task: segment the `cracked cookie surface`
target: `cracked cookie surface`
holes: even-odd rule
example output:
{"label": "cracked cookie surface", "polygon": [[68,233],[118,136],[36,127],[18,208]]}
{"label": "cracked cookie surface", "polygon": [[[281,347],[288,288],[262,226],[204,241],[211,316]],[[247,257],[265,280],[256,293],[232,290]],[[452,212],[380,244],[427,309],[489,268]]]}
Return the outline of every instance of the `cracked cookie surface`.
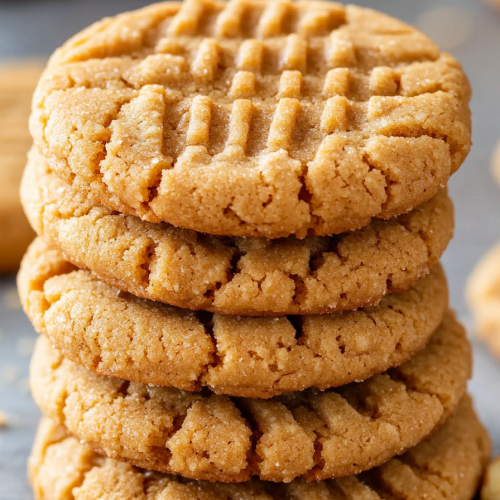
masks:
{"label": "cracked cookie surface", "polygon": [[40,155],[32,150],[22,184],[23,204],[34,229],[50,244],[59,248],[67,258],[79,267],[90,271],[100,280],[135,295],[185,308],[228,314],[271,316],[287,314],[319,314],[377,304],[385,295],[407,290],[435,265],[446,248],[453,234],[453,205],[445,190],[411,212],[388,221],[374,221],[364,229],[331,237],[308,237],[302,240],[292,237],[281,239],[212,237],[166,224],[151,224],[132,216],[126,216],[96,205],[70,188],[53,173]]}
{"label": "cracked cookie surface", "polygon": [[189,0],[184,3],[163,3],[97,23],[73,38],[54,54],[35,94],[30,130],[37,146],[59,176],[86,196],[118,212],[136,215],[151,222],[167,221],[177,226],[217,235],[277,237],[336,234],[366,226],[372,218],[387,219],[406,212],[435,196],[461,164],[470,150],[470,86],[458,62],[417,30],[397,20],[369,9],[326,2],[305,2],[244,0],[227,3],[209,0]]}
{"label": "cracked cookie surface", "polygon": [[191,478],[227,482],[244,482],[255,476],[274,482],[289,482],[295,478],[322,480],[358,473],[375,467],[419,443],[446,421],[453,413],[465,392],[471,369],[471,351],[463,329],[449,313],[424,350],[404,364],[360,383],[353,383],[331,391],[310,390],[288,393],[270,400],[235,398],[205,392],[201,394],[128,382],[115,378],[99,376],[64,358],[43,335],[38,339],[31,366],[31,385],[33,396],[45,415],[66,426],[74,436],[85,441],[97,452],[142,467]]}
{"label": "cracked cookie surface", "polygon": [[42,420],[29,462],[29,475],[37,500],[94,500],[98,498],[119,498],[123,500],[286,500],[298,499],[305,500],[410,500],[425,498],[436,500],[471,500],[480,482],[491,453],[491,443],[486,429],[481,425],[468,397],[464,397],[456,414],[439,430],[428,439],[410,450],[400,457],[392,459],[380,467],[359,475],[324,481],[307,483],[301,480],[279,485],[257,480],[237,485],[185,480],[177,476],[171,476],[147,471],[112,459],[100,457],[88,447],[70,436],[64,427],[58,427],[48,419]]}
{"label": "cracked cookie surface", "polygon": [[196,313],[140,299],[104,284],[65,261],[57,250],[50,249],[38,238],[30,248],[23,262],[18,278],[18,287],[23,307],[37,330],[47,335],[65,357],[101,375],[115,376],[126,380],[193,391],[206,386],[216,393],[242,397],[269,398],[282,393],[314,387],[324,389],[362,380],[404,363],[424,347],[443,319],[449,303],[446,279],[439,265],[407,292],[388,296],[378,305],[354,311],[319,316],[267,318],[231,317],[203,312]]}

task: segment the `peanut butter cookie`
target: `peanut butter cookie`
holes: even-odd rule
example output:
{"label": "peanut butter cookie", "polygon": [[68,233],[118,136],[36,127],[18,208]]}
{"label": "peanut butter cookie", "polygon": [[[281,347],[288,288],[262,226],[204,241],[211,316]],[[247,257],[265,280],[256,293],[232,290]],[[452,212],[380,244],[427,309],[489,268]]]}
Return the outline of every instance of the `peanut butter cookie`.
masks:
{"label": "peanut butter cookie", "polygon": [[42,412],[100,453],[141,467],[195,479],[229,482],[248,481],[253,475],[274,482],[289,482],[296,478],[319,480],[355,474],[375,467],[419,443],[446,421],[454,412],[465,392],[471,369],[471,351],[464,332],[452,315],[447,315],[441,327],[431,339],[427,347],[406,363],[383,374],[327,392],[312,390],[288,393],[270,400],[230,398],[205,392],[201,394],[128,382],[115,378],[99,376],[66,359],[53,347],[45,336],[39,337],[32,362],[31,385],[33,395]]}
{"label": "peanut butter cookie", "polygon": [[286,392],[301,390],[311,387],[326,389],[362,380],[405,362],[424,347],[442,321],[448,306],[447,281],[439,265],[407,292],[388,296],[378,305],[355,311],[318,316],[267,318],[231,317],[204,312],[196,313],[140,299],[101,283],[84,271],[80,271],[63,259],[57,250],[49,250],[41,240],[36,240],[24,259],[18,279],[19,291],[24,308],[37,330],[47,335],[64,356],[98,374],[118,377],[130,381],[194,391],[206,386],[216,393],[244,397],[267,398]]}
{"label": "peanut butter cookie", "polygon": [[124,500],[276,500],[290,499],[311,500],[384,500],[390,498],[401,500],[430,499],[435,500],[471,500],[479,484],[489,457],[491,446],[487,431],[481,424],[473,410],[469,397],[464,397],[456,414],[438,431],[430,438],[408,451],[399,458],[394,458],[380,467],[359,475],[319,482],[307,483],[301,480],[279,485],[256,480],[236,485],[230,484],[183,480],[176,476],[169,476],[140,469],[112,459],[100,457],[86,445],[71,437],[63,427],[58,427],[48,419],[42,420],[29,463],[29,474],[37,500],[94,500],[98,498],[117,498]]}
{"label": "peanut butter cookie", "polygon": [[294,237],[273,241],[262,238],[239,238],[213,237],[163,224],[151,224],[132,216],[126,216],[96,205],[70,188],[52,173],[46,162],[33,150],[23,179],[22,192],[23,204],[33,226],[48,244],[58,247],[66,258],[82,269],[89,270],[100,280],[137,296],[196,310],[205,310],[225,314],[272,316],[287,314],[319,314],[377,304],[386,294],[406,291],[437,263],[453,235],[453,206],[445,191],[411,212],[388,221],[375,221],[365,229],[332,237],[308,237],[300,241]]}
{"label": "peanut butter cookie", "polygon": [[387,219],[409,211],[434,196],[463,162],[471,147],[469,82],[455,59],[414,28],[373,10],[327,2],[187,0],[183,3],[166,2],[97,23],[70,40],[54,54],[36,92],[30,127],[36,144],[57,174],[76,190],[109,208],[154,222],[165,221],[180,227],[218,235],[279,237],[336,234],[367,226],[372,218]]}

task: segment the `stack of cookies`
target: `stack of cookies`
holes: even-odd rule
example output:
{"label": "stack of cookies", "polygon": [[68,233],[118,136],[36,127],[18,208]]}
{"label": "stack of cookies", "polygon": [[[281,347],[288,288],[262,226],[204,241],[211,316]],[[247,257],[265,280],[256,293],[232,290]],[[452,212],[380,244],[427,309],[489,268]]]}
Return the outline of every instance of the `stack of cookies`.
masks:
{"label": "stack of cookies", "polygon": [[100,22],[70,40],[53,55],[35,93],[31,124],[34,142],[22,185],[22,199],[28,217],[39,236],[26,255],[18,279],[24,309],[40,334],[32,362],[31,387],[44,416],[30,462],[30,475],[38,499],[256,500],[303,499],[472,499],[489,457],[489,438],[474,413],[465,389],[471,372],[471,351],[464,331],[448,308],[448,288],[439,260],[453,234],[453,207],[444,186],[470,151],[469,84],[458,63],[415,29],[375,11],[323,1],[189,0],[182,4],[167,2]]}

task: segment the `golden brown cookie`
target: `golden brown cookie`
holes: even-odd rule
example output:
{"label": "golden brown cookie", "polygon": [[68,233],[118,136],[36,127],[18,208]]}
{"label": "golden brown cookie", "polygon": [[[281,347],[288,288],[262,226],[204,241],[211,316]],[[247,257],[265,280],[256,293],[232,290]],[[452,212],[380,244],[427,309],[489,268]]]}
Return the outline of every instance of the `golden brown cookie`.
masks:
{"label": "golden brown cookie", "polygon": [[500,244],[488,252],[479,262],[469,278],[466,291],[468,302],[474,315],[478,334],[483,338],[493,353],[500,358]]}
{"label": "golden brown cookie", "polygon": [[446,280],[440,265],[407,292],[388,296],[378,305],[355,311],[320,316],[265,318],[231,317],[203,312],[196,313],[136,298],[104,284],[65,261],[57,250],[50,250],[37,238],[30,248],[22,264],[18,279],[18,287],[24,308],[37,330],[47,335],[65,357],[101,375],[113,376],[132,381],[193,391],[206,386],[216,393],[244,397],[269,398],[282,393],[314,387],[326,389],[362,380],[405,362],[425,346],[445,315],[448,301]]}
{"label": "golden brown cookie", "polygon": [[408,362],[383,374],[327,392],[312,390],[288,393],[270,400],[230,398],[205,392],[200,394],[127,382],[121,379],[99,376],[66,359],[52,347],[45,336],[39,337],[32,362],[31,385],[34,398],[44,414],[67,428],[77,439],[82,439],[98,452],[142,467],[196,479],[241,483],[253,476],[276,482],[287,482],[299,477],[309,480],[320,480],[349,475],[373,468],[420,442],[451,416],[465,392],[471,369],[471,352],[463,329],[450,313],[425,348]]}
{"label": "golden brown cookie", "polygon": [[396,499],[401,500],[429,499],[436,500],[471,500],[479,484],[489,458],[491,446],[488,434],[475,414],[469,397],[465,397],[461,403],[458,412],[438,431],[430,438],[402,455],[367,473],[328,481],[307,483],[301,480],[279,485],[256,480],[237,485],[183,480],[177,476],[169,476],[148,471],[111,459],[100,457],[86,445],[71,437],[63,427],[58,427],[47,419],[42,420],[29,462],[29,474],[37,500],[93,500],[97,499],[144,500],[376,500]]}
{"label": "golden brown cookie", "polygon": [[19,188],[27,154],[32,142],[29,132],[28,123],[31,105],[32,96],[42,71],[42,64],[32,61],[6,64],[0,64],[0,273],[13,272],[17,270],[22,257],[30,242],[34,237],[34,233],[23,212],[19,197]]}
{"label": "golden brown cookie", "polygon": [[177,226],[218,235],[279,237],[335,234],[364,227],[375,217],[385,219],[407,212],[436,195],[462,163],[470,150],[470,86],[458,62],[417,30],[397,20],[369,9],[326,2],[188,0],[184,3],[165,2],[95,24],[72,39],[54,54],[35,95],[31,127],[35,143],[59,176],[84,195],[115,210],[155,222],[166,221]]}
{"label": "golden brown cookie", "polygon": [[411,212],[388,221],[374,221],[365,229],[332,237],[309,237],[301,241],[293,237],[272,241],[261,238],[233,238],[209,236],[163,224],[151,224],[132,216],[125,216],[94,204],[72,190],[51,172],[46,162],[33,150],[22,184],[23,205],[33,226],[46,242],[61,249],[66,258],[81,268],[89,270],[100,280],[135,295],[186,308],[208,310],[224,314],[257,315],[312,314],[355,309],[362,306],[377,304],[386,294],[406,291],[438,261],[453,234],[453,206],[445,191]]}
{"label": "golden brown cookie", "polygon": [[497,457],[488,467],[486,474],[484,483],[481,490],[481,500],[498,500],[500,497],[500,457]]}

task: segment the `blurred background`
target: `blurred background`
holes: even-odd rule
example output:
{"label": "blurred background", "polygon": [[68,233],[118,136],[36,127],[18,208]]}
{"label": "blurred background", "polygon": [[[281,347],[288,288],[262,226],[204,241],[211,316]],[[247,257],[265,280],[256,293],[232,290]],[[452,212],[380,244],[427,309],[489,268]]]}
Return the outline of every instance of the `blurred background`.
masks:
{"label": "blurred background", "polygon": [[[472,319],[464,299],[464,288],[467,277],[480,257],[500,239],[500,187],[493,180],[491,173],[491,159],[496,145],[500,139],[500,0],[357,0],[358,4],[380,10],[417,26],[460,60],[471,80],[473,92],[474,147],[466,162],[451,181],[450,187],[456,210],[456,236],[443,259],[450,283],[452,305],[469,330],[475,353],[475,375],[470,387],[483,420],[488,426],[493,436],[496,454],[500,453],[500,364],[476,338]],[[34,76],[37,64],[43,63],[58,46],[71,36],[98,19],[149,4],[146,0],[0,0],[0,74],[2,65],[10,66],[18,59],[29,60],[26,84],[22,89],[12,89],[0,79],[0,162],[11,161],[14,141],[23,151],[30,146],[24,118]],[[29,394],[28,379],[28,363],[36,334],[21,310],[15,287],[15,277],[12,273],[0,276],[0,417],[7,416],[7,425],[0,428],[0,500],[25,500],[33,497],[26,479],[26,460],[31,447],[39,413]],[[2,101],[13,103],[14,96],[23,102],[16,104],[16,138],[6,123]],[[10,187],[16,180],[4,181],[0,169],[0,222],[6,196],[2,191],[2,184]],[[0,224],[0,253],[2,243],[10,243]],[[22,226],[23,221],[20,215],[16,225]]]}

